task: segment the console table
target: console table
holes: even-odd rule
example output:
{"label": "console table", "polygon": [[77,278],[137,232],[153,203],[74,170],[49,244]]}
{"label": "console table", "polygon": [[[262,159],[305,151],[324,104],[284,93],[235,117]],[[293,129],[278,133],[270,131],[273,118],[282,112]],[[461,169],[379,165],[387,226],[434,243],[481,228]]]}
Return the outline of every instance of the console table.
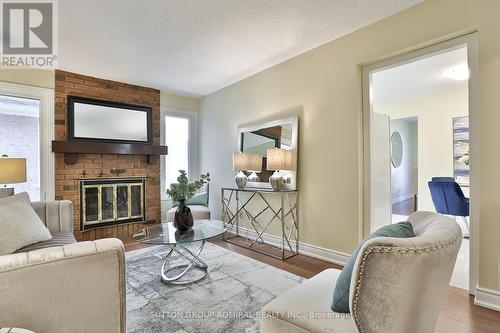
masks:
{"label": "console table", "polygon": [[297,212],[298,206],[298,191],[290,190],[274,191],[270,189],[244,188],[221,188],[222,220],[231,226],[223,236],[223,240],[279,259],[285,260],[298,254],[299,237],[298,216]]}

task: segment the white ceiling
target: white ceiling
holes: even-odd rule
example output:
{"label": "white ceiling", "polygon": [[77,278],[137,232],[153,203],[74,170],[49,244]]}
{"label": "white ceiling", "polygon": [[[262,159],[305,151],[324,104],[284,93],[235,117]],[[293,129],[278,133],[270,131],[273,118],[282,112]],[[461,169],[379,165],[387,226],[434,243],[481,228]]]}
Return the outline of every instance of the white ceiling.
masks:
{"label": "white ceiling", "polygon": [[467,50],[465,46],[461,48],[449,51],[428,57],[406,64],[379,71],[372,74],[372,102],[376,104],[405,98],[411,96],[418,96],[435,92],[461,88],[467,89],[468,84],[466,80],[461,81],[455,80],[449,77],[450,71],[467,65]]}
{"label": "white ceiling", "polygon": [[59,2],[59,68],[79,73],[147,86],[195,97],[206,95],[318,46],[406,9],[424,0],[174,0],[64,0]]}

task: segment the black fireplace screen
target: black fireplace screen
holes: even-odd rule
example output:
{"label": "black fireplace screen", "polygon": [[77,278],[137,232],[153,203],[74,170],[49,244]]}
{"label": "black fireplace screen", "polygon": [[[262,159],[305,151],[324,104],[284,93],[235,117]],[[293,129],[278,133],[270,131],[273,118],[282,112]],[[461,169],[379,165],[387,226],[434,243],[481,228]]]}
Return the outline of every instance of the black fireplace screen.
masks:
{"label": "black fireplace screen", "polygon": [[145,178],[121,178],[119,179],[86,179],[80,181],[81,219],[81,224],[82,230],[103,226],[131,222],[144,221],[145,215]]}

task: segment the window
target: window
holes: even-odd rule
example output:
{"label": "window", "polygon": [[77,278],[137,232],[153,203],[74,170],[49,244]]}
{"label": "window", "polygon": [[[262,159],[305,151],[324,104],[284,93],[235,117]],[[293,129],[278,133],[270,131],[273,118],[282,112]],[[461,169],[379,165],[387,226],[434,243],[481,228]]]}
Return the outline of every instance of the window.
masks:
{"label": "window", "polygon": [[16,193],[27,191],[32,201],[39,201],[41,197],[40,192],[40,112],[40,104],[39,100],[26,98],[22,98],[5,95],[0,95],[0,155],[7,155],[10,157],[17,157],[26,158],[26,162],[27,182],[8,185],[13,188]]}
{"label": "window", "polygon": [[32,201],[49,201],[54,200],[54,155],[51,151],[51,145],[54,135],[54,101],[53,90],[49,89],[9,83],[0,82],[0,155],[7,155],[11,157],[21,157],[26,158],[27,181],[23,183],[11,184],[0,184],[0,186],[7,185],[14,188],[16,193],[27,191]]}
{"label": "window", "polygon": [[197,168],[196,161],[196,126],[197,114],[194,112],[184,111],[162,110],[162,144],[168,146],[168,155],[164,156],[162,163],[162,195],[164,200],[167,199],[166,190],[172,183],[176,183],[179,175],[179,170],[185,170],[190,178],[196,177]]}
{"label": "window", "polygon": [[183,170],[187,171],[190,177],[189,162],[189,120],[185,118],[181,118],[166,116],[165,119],[165,143],[169,148],[168,155],[165,156],[166,185],[176,182],[176,178],[178,177],[178,171]]}

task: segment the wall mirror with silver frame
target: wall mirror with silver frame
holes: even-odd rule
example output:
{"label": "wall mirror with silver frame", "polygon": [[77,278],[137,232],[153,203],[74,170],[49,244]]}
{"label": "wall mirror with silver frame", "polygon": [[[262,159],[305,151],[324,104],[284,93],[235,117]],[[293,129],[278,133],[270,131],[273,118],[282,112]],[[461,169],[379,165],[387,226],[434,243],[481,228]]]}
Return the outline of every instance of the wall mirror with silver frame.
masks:
{"label": "wall mirror with silver frame", "polygon": [[238,128],[238,146],[240,151],[244,153],[252,153],[257,154],[262,157],[262,167],[260,172],[256,172],[259,179],[252,179],[253,172],[249,171],[244,173],[250,177],[246,187],[263,188],[271,188],[269,181],[269,177],[273,174],[274,170],[267,170],[267,150],[277,148],[291,151],[291,170],[280,170],[284,177],[288,177],[288,181],[283,188],[286,190],[295,190],[297,186],[297,164],[298,142],[298,116],[291,117],[265,122],[247,126],[242,126]]}
{"label": "wall mirror with silver frame", "polygon": [[401,165],[403,156],[403,143],[402,138],[399,132],[395,131],[391,136],[391,161],[394,168],[398,168]]}

